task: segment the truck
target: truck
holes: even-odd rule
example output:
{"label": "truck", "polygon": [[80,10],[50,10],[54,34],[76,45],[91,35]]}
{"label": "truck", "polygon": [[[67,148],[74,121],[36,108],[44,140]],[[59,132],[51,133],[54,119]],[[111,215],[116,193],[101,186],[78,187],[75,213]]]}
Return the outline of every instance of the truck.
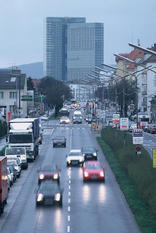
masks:
{"label": "truck", "polygon": [[37,118],[17,118],[12,120],[11,120],[8,125],[8,136],[7,138],[8,148],[16,147],[22,147],[26,148],[27,160],[30,161],[34,161],[37,155],[38,155],[39,145],[40,128],[39,123],[39,119]]}
{"label": "truck", "polygon": [[3,157],[0,157],[0,214],[2,214],[4,210],[4,207],[7,202],[8,192],[8,182],[7,178],[8,180],[7,173],[7,159],[4,155]]}

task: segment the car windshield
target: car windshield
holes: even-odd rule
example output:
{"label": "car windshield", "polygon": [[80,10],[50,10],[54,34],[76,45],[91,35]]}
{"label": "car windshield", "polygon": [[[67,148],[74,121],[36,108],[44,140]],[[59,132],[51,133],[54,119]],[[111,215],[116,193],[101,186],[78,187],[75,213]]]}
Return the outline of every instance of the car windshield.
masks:
{"label": "car windshield", "polygon": [[24,134],[21,134],[17,135],[10,135],[9,138],[9,142],[12,143],[32,143],[33,139],[32,141],[32,135],[31,134],[29,135]]}
{"label": "car windshield", "polygon": [[55,137],[54,140],[64,140],[64,137],[60,137],[62,136],[58,137]]}
{"label": "car windshield", "polygon": [[62,117],[59,119],[63,120],[67,120],[69,118],[65,116],[66,117]]}
{"label": "car windshield", "polygon": [[84,147],[83,149],[84,153],[85,151],[88,152],[95,152],[96,151],[95,148],[91,147]]}
{"label": "car windshield", "polygon": [[57,183],[53,182],[54,183],[50,182],[42,182],[39,189],[39,192],[51,192],[55,191],[56,193],[58,191],[58,187]]}
{"label": "car windshield", "polygon": [[94,163],[96,164],[92,163],[88,163],[87,165],[86,163],[86,169],[101,169],[103,167],[98,163]]}
{"label": "car windshield", "polygon": [[24,154],[25,152],[24,148],[7,148],[6,151],[6,155],[11,155]]}
{"label": "car windshield", "polygon": [[53,172],[57,170],[56,167],[57,166],[46,166],[42,168],[41,167],[40,172]]}
{"label": "car windshield", "polygon": [[11,165],[16,166],[18,165],[16,160],[8,160],[7,163],[7,165]]}
{"label": "car windshield", "polygon": [[81,152],[71,152],[70,151],[69,156],[81,156],[82,155]]}

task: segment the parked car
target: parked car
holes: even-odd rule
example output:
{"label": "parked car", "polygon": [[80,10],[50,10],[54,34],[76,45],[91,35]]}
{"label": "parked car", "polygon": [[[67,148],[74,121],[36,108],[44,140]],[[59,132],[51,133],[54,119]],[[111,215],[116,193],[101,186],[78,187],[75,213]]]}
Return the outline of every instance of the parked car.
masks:
{"label": "parked car", "polygon": [[10,188],[13,184],[14,180],[13,173],[12,173],[10,168],[8,166],[7,168],[7,174],[9,182]]}
{"label": "parked car", "polygon": [[66,157],[66,162],[67,166],[74,165],[83,165],[84,159],[81,149],[72,149]]}
{"label": "parked car", "polygon": [[17,170],[14,168],[13,164],[7,164],[7,166],[10,170],[11,173],[13,177],[13,182],[15,182],[17,178]]}
{"label": "parked car", "polygon": [[92,180],[94,180],[92,181],[97,180],[105,182],[105,169],[99,161],[88,161],[84,163],[83,170],[83,179],[84,183],[86,181]]}
{"label": "parked car", "polygon": [[19,159],[14,160],[16,159],[10,159],[8,160],[7,161],[7,165],[13,165],[13,166],[16,171],[18,179],[19,178],[21,174],[21,166],[19,160]]}
{"label": "parked car", "polygon": [[60,169],[55,165],[48,165],[44,166],[38,170],[38,183],[39,185],[42,181],[49,180],[57,181],[59,184],[60,180]]}
{"label": "parked car", "polygon": [[69,124],[70,122],[70,121],[69,117],[65,116],[62,116],[59,121],[60,124]]}
{"label": "parked car", "polygon": [[27,156],[26,149],[23,147],[12,147],[8,148],[8,146],[5,150],[5,155],[6,155],[8,160],[13,159],[17,160],[15,159],[19,158],[20,164],[22,169],[27,169],[28,167]]}
{"label": "parked car", "polygon": [[56,136],[56,137],[52,139],[53,143],[53,147],[66,147],[66,138],[63,136]]}
{"label": "parked car", "polygon": [[36,196],[36,206],[43,205],[55,205],[62,206],[63,189],[61,189],[60,185],[56,182],[51,181],[49,180],[50,181],[41,182],[40,186],[38,188]]}
{"label": "parked car", "polygon": [[91,146],[85,146],[83,147],[82,148],[82,153],[84,157],[85,162],[87,160],[97,160],[97,149],[95,147]]}

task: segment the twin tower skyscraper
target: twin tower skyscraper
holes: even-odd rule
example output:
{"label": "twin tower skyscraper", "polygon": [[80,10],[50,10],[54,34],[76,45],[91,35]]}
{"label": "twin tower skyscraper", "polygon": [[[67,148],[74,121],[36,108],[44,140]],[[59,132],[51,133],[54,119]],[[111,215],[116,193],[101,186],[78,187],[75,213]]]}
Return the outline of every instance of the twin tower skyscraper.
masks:
{"label": "twin tower skyscraper", "polygon": [[75,17],[47,17],[45,24],[45,29],[44,36],[45,34],[44,43],[44,75],[47,76],[52,77],[58,80],[65,81],[78,80],[83,79],[87,79],[87,74],[91,71],[95,69],[95,65],[100,67],[103,62],[104,52],[104,27],[103,23],[86,23],[86,18],[82,17],[79,18]]}

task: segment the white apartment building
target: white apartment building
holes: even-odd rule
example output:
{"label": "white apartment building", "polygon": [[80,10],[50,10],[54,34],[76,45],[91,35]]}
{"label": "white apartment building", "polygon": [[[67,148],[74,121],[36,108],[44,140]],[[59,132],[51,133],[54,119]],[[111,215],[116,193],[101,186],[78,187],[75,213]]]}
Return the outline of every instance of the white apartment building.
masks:
{"label": "white apartment building", "polygon": [[0,70],[0,108],[1,116],[2,116],[6,119],[7,123],[10,119],[21,116],[22,117],[26,117],[27,115],[27,101],[22,101],[23,96],[27,96],[27,79],[25,74],[21,74],[20,70]]}

